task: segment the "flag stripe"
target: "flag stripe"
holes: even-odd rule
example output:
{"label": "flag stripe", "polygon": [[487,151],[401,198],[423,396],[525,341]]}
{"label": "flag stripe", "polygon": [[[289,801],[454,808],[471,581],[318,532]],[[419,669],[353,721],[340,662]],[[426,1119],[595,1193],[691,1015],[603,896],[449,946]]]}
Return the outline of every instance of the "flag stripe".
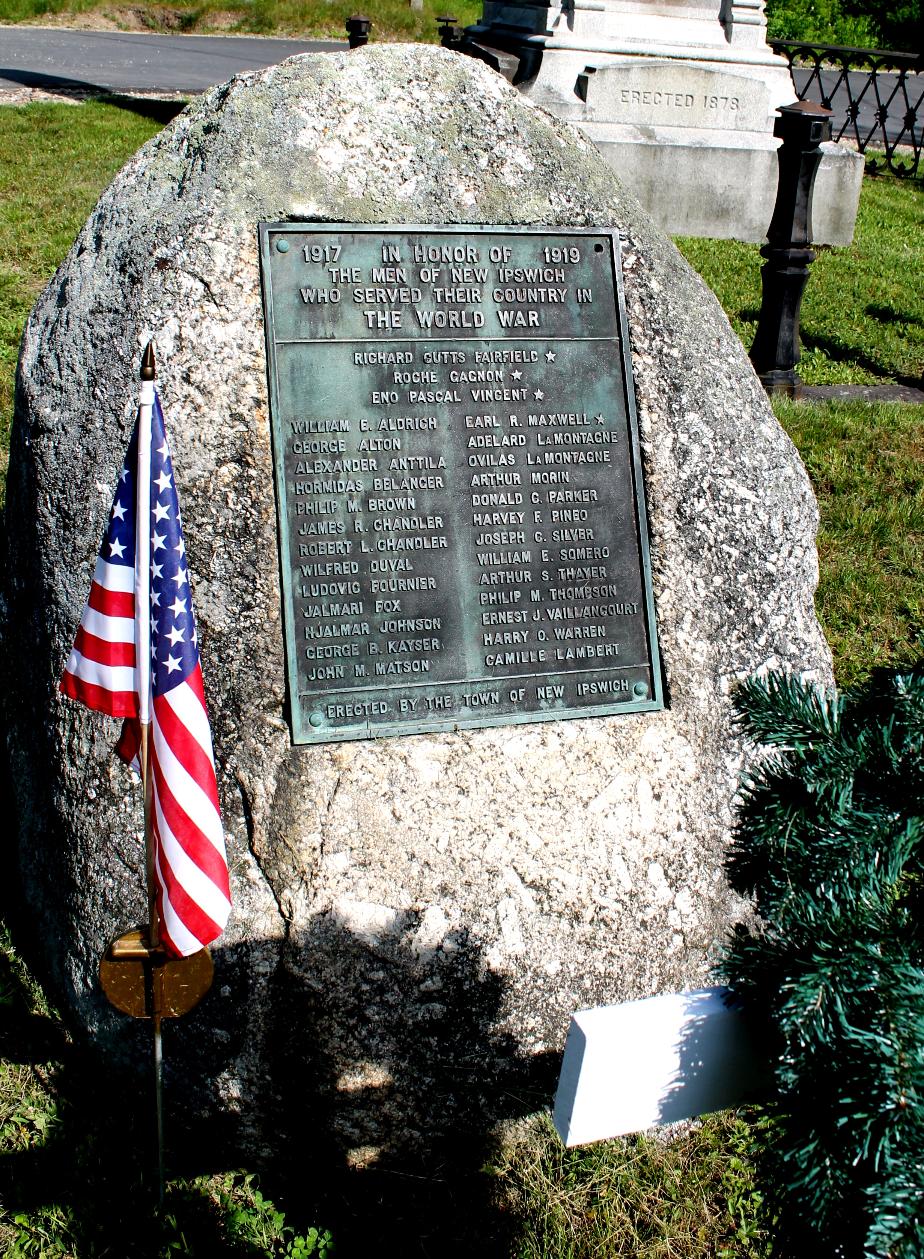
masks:
{"label": "flag stripe", "polygon": [[189,685],[183,685],[156,699],[157,722],[174,754],[209,797],[209,801],[218,815],[219,807],[209,727],[201,702]]}
{"label": "flag stripe", "polygon": [[[133,667],[117,666],[108,666],[101,662],[85,658],[79,651],[73,650],[69,659],[67,671],[78,680],[100,689],[122,695],[134,693],[134,681],[135,671]],[[131,715],[127,713],[118,715]]]}
{"label": "flag stripe", "polygon": [[126,617],[112,614],[105,614],[94,609],[88,603],[81,618],[81,625],[84,630],[95,637],[110,642],[134,643],[134,619],[132,615]]}
{"label": "flag stripe", "polygon": [[155,741],[155,753],[152,763],[155,775],[155,791],[159,812],[167,829],[197,868],[203,872],[226,898],[228,894],[227,869],[222,853],[213,846],[194,824],[172,790],[162,771]]}
{"label": "flag stripe", "polygon": [[104,615],[120,618],[134,618],[134,596],[122,592],[109,590],[95,582],[92,586],[88,600],[88,606]]}
{"label": "flag stripe", "polygon": [[82,703],[89,708],[116,718],[128,718],[136,715],[137,699],[135,692],[116,692],[104,687],[100,687],[77,676],[75,672],[69,670],[62,678],[60,689],[65,695]]}
{"label": "flag stripe", "polygon": [[147,727],[152,804],[149,822],[153,864],[153,890],[163,945],[173,955],[187,956],[218,937],[230,913],[229,882],[210,729],[207,716],[174,474],[160,403],[149,381],[143,384],[138,420],[121,473],[114,504],[95,566],[90,593],[61,682],[61,691],[98,711],[126,718],[116,752],[137,767],[143,720]]}
{"label": "flag stripe", "polygon": [[134,571],[131,565],[110,563],[100,555],[97,560],[93,576],[93,582],[102,588],[115,593],[119,592],[129,594],[134,599],[135,588],[134,583]]}
{"label": "flag stripe", "polygon": [[153,742],[159,767],[175,798],[182,802],[182,808],[192,823],[219,851],[223,851],[223,837],[219,814],[213,800],[183,762],[178,757],[168,741],[168,734],[175,731],[165,731],[157,719],[152,728],[154,737]]}
{"label": "flag stripe", "polygon": [[136,705],[136,711],[127,716],[115,748],[116,754],[140,775],[141,771],[140,760],[140,724],[137,718],[137,696],[132,695]]}
{"label": "flag stripe", "polygon": [[169,869],[169,875],[165,872],[165,888],[173,906],[190,929],[195,929],[191,918],[192,910],[184,905],[183,896],[198,905],[213,925],[218,925],[219,932],[226,921],[230,907],[228,894],[220,889],[210,874],[201,869],[182,841],[174,833],[167,815],[177,811],[169,805],[161,783],[157,782],[154,798],[155,819],[161,860]]}
{"label": "flag stripe", "polygon": [[161,942],[168,950],[179,956],[186,956],[198,951],[201,946],[200,940],[184,926],[164,893],[165,879],[164,869],[158,852],[155,862],[155,876],[158,887],[157,900],[158,915],[160,924]]}
{"label": "flag stripe", "polygon": [[73,650],[85,660],[91,661],[97,664],[115,667],[126,666],[134,671],[135,659],[135,647],[133,641],[107,641],[88,632],[82,623],[78,628]]}

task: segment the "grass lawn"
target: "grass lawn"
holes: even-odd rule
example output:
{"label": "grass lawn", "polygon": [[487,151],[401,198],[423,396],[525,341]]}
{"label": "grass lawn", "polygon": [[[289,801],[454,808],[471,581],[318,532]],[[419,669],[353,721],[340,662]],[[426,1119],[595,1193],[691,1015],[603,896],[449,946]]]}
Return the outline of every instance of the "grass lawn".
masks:
{"label": "grass lawn", "polygon": [[[924,182],[883,176],[864,178],[854,243],[844,248],[820,247],[812,267],[802,306],[802,358],[798,370],[805,384],[872,383],[896,382],[919,386],[924,374],[924,289],[920,272],[924,247]],[[760,257],[757,245],[685,238],[677,241],[685,255],[718,296],[737,334],[748,347],[753,341],[760,306]]]}
{"label": "grass lawn", "polygon": [[351,0],[173,0],[169,4],[147,3],[134,4],[116,0],[0,0],[0,22],[31,23],[65,19],[78,24],[137,30],[168,31],[176,33],[239,33],[345,39],[345,19],[359,11],[373,18],[373,40],[438,41],[436,17],[448,12],[464,25],[473,23],[481,16],[481,0],[461,0],[448,9],[437,0],[422,0],[421,10],[411,8],[408,0],[379,0],[365,8]]}
{"label": "grass lawn", "polygon": [[[228,1168],[172,1182],[163,1226],[146,1209],[137,1135],[125,1130],[125,1112],[98,1113],[86,1104],[95,1087],[7,938],[0,942],[0,1053],[0,1254],[9,1256],[186,1255],[305,1255],[324,1251],[308,1226],[324,1222],[324,1204],[295,1204],[288,1220],[264,1198],[248,1175]],[[545,1121],[534,1125],[529,1140],[482,1171],[487,1192],[513,1241],[508,1252],[522,1259],[639,1259],[757,1259],[770,1253],[761,1226],[748,1123],[732,1114],[711,1118],[668,1146],[641,1137],[564,1152]],[[924,542],[924,407],[853,402],[818,406],[781,403],[775,408],[807,464],[821,506],[819,613],[833,647],[839,680],[849,683],[877,666],[920,655],[924,614],[916,562]],[[16,354],[24,318],[108,179],[159,125],[103,102],[75,107],[42,104],[0,110],[0,449],[7,450]],[[924,369],[924,235],[922,186],[882,178],[865,182],[856,243],[848,249],[824,251],[816,264],[803,309],[804,377],[809,383],[918,381]],[[755,246],[685,240],[683,250],[714,287],[739,334],[749,343],[759,300],[759,257]],[[416,1254],[412,1220],[395,1218],[395,1243]],[[7,17],[16,0],[2,0]]]}

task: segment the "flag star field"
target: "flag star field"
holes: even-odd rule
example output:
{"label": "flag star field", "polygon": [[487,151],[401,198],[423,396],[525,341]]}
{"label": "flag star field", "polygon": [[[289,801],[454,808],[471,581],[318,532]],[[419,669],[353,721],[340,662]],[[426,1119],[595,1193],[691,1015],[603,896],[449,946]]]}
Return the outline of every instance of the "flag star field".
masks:
{"label": "flag star field", "polygon": [[160,402],[155,393],[151,419],[150,478],[150,554],[137,559],[149,576],[149,606],[142,608],[136,586],[138,426],[133,435],[119,479],[108,527],[98,555],[89,597],[61,683],[62,692],[95,710],[127,719],[116,751],[128,762],[139,763],[141,675],[139,617],[150,623],[150,772],[152,780],[151,827],[160,936],[167,951],[184,957],[214,940],[224,927],[230,908],[229,884],[210,731],[207,715],[180,513]]}

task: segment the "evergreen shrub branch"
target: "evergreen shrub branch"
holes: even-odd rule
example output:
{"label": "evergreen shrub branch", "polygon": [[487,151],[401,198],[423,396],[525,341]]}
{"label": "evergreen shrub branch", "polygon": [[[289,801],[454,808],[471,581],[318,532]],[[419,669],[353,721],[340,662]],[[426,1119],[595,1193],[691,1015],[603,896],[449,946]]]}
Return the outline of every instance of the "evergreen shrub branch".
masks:
{"label": "evergreen shrub branch", "polygon": [[795,1259],[920,1259],[924,1254],[924,928],[922,906],[924,843],[924,667],[902,672],[883,672],[837,696],[787,674],[750,679],[736,697],[741,729],[767,751],[744,782],[727,870],[734,889],[753,900],[762,922],[758,930],[739,927],[725,950],[719,973],[761,1025],[774,1076],[762,1158],[767,1206],[775,1218],[777,1253]]}

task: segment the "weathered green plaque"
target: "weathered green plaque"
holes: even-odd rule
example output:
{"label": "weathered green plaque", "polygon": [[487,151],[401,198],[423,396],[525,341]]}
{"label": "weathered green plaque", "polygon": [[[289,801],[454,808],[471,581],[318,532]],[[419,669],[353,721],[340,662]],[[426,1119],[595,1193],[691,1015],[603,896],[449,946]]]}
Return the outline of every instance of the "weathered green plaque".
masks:
{"label": "weathered green plaque", "polygon": [[260,234],[287,657],[294,741],[308,743],[663,708],[643,492],[617,236],[609,231],[555,228],[363,226],[342,224],[261,224]]}

